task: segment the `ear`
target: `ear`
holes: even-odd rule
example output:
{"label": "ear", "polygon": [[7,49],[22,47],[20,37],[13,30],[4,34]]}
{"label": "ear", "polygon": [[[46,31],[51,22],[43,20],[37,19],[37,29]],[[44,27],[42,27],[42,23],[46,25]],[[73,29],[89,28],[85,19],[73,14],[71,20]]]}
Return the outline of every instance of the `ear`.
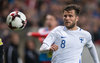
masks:
{"label": "ear", "polygon": [[76,21],[79,21],[79,16],[76,16]]}

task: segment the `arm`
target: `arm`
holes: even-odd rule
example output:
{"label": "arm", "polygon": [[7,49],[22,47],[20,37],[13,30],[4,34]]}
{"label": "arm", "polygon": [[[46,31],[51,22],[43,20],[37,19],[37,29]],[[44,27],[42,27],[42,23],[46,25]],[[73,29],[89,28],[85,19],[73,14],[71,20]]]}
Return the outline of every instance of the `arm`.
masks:
{"label": "arm", "polygon": [[48,45],[44,43],[43,43],[40,48],[40,52],[46,52],[50,50],[50,49],[49,45]]}
{"label": "arm", "polygon": [[88,48],[91,55],[94,61],[94,63],[99,63],[99,59],[97,54],[96,49],[93,43],[92,47]]}
{"label": "arm", "polygon": [[50,48],[46,48],[49,47],[45,44],[42,44],[41,48],[40,49],[41,52],[45,52],[52,51],[56,51],[58,48],[59,47],[55,44],[51,45],[51,47]]}
{"label": "arm", "polygon": [[41,45],[40,50],[41,52],[45,51],[54,50],[55,51],[58,47],[58,46],[54,44],[54,43],[56,39],[56,35],[57,37],[56,33],[50,32],[43,42],[42,47]]}
{"label": "arm", "polygon": [[87,46],[88,48],[90,53],[94,61],[94,63],[99,63],[99,60],[96,49],[92,41],[91,35],[89,34],[87,38],[86,48]]}
{"label": "arm", "polygon": [[37,32],[30,32],[26,35],[36,37],[44,37],[44,38],[49,34],[41,34]]}

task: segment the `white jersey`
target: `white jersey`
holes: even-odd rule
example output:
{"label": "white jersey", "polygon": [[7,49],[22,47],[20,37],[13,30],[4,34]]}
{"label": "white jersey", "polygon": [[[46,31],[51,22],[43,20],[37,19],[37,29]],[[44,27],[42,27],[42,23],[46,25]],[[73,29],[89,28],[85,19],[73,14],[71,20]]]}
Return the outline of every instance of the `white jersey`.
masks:
{"label": "white jersey", "polygon": [[43,42],[43,44],[46,44],[47,46],[45,48],[49,49],[54,42],[57,46],[58,44],[58,50],[53,52],[52,61],[50,62],[55,63],[81,63],[81,56],[83,49],[84,46],[87,46],[88,48],[92,46],[94,44],[92,42],[90,33],[78,27],[78,29],[77,30],[73,30],[72,32],[72,30],[68,30],[65,26],[59,26],[57,27],[49,33],[49,34]]}

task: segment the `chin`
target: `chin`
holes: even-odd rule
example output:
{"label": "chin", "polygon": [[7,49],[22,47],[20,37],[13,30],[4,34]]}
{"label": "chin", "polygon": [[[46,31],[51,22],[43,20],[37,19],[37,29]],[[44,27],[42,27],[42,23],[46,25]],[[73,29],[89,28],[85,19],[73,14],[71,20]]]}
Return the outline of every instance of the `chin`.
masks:
{"label": "chin", "polygon": [[66,27],[69,29],[73,28],[75,26],[68,25],[70,26],[67,25]]}
{"label": "chin", "polygon": [[68,25],[64,25],[68,28],[72,27],[69,25]]}

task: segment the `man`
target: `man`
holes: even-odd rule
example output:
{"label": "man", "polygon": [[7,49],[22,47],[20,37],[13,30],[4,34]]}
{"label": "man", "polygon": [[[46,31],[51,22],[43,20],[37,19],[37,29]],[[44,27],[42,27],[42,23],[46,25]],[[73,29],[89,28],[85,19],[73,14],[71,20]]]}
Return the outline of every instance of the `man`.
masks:
{"label": "man", "polygon": [[[56,27],[57,25],[58,27],[58,22],[56,18],[53,14],[47,14],[46,17],[45,24],[44,22],[44,27],[43,27],[39,29],[38,33],[34,32],[30,32],[29,31],[28,36],[38,37],[38,38],[41,43],[43,43],[43,41],[50,31]],[[40,53],[40,59],[41,63],[51,63],[52,52],[46,53],[48,52],[42,52],[44,53]]]}
{"label": "man", "polygon": [[9,39],[11,40],[9,41],[10,43],[8,47],[5,51],[5,62],[8,63],[19,63],[20,61],[19,55],[18,52],[19,39],[19,35],[17,33],[13,32],[13,34],[12,32]]}
{"label": "man", "polygon": [[[58,22],[56,17],[52,14],[47,14],[46,17],[45,24],[44,22],[44,27],[40,28],[38,32],[42,35],[46,36],[45,35],[47,36],[48,33],[53,29],[58,26]],[[40,42],[43,42],[44,38],[43,37],[39,37]]]}
{"label": "man", "polygon": [[27,41],[26,39],[25,50],[25,63],[40,63],[39,60],[39,56],[35,49],[36,49],[35,46],[34,42],[32,41],[34,40],[29,39]]}
{"label": "man", "polygon": [[3,43],[1,37],[0,40],[0,63],[3,63]]}
{"label": "man", "polygon": [[[46,15],[46,20],[45,21],[44,27],[41,28],[39,29],[39,32],[41,35],[44,35],[45,37],[39,37],[40,42],[43,43],[43,40],[44,40],[48,33],[53,29],[58,26],[57,25],[58,25],[58,22],[56,18],[53,14],[48,14]],[[40,61],[41,61],[41,63],[51,63],[52,52],[45,52],[45,53],[40,53]],[[46,35],[46,36],[45,35]]]}
{"label": "man", "polygon": [[77,26],[77,22],[79,19],[80,7],[78,5],[74,4],[69,4],[71,5],[66,5],[68,6],[64,9],[63,14],[64,26],[59,26],[52,30],[43,42],[43,43],[40,49],[41,53],[42,51],[45,52],[43,51],[53,50],[52,63],[81,63],[81,56],[83,49],[84,46],[87,46],[92,57],[93,57],[94,63],[99,63],[99,61],[95,47],[92,41],[92,39],[90,33],[82,29]]}

